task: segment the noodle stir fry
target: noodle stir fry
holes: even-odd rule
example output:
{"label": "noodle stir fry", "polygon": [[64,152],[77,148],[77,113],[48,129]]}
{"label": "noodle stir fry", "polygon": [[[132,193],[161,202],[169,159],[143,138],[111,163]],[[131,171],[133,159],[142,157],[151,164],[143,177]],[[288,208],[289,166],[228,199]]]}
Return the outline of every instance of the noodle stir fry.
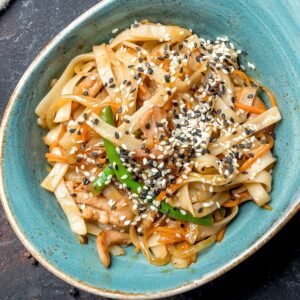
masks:
{"label": "noodle stir fry", "polygon": [[[239,206],[246,201],[254,201],[258,206],[269,209],[273,165],[275,160],[271,152],[274,142],[274,126],[281,118],[275,99],[271,91],[244,73],[238,63],[239,51],[225,38],[208,41],[183,28],[145,22],[135,24],[119,34],[108,44],[95,45],[92,52],[74,57],[59,79],[51,82],[52,88],[37,106],[38,124],[49,131],[43,140],[50,150],[44,155],[51,167],[41,186],[54,194],[66,215],[71,228],[81,243],[86,243],[88,234],[96,235],[96,246],[103,265],[107,268],[111,262],[111,255],[124,255],[124,246],[132,244],[136,252],[141,252],[152,265],[164,265],[170,262],[177,268],[185,268],[195,261],[198,254],[207,247],[222,240],[227,226],[238,214]],[[265,105],[261,98],[263,92],[269,97],[270,109]]]}

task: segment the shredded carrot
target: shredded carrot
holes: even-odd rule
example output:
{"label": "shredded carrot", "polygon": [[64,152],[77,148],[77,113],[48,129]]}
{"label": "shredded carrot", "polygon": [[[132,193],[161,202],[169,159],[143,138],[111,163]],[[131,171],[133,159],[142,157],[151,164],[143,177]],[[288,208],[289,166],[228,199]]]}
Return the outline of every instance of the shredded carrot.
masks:
{"label": "shredded carrot", "polygon": [[226,228],[225,225],[217,234],[216,240],[217,242],[221,242],[223,240]]}
{"label": "shredded carrot", "polygon": [[263,208],[270,211],[273,209],[269,204],[266,204],[261,207]]}
{"label": "shredded carrot", "polygon": [[111,106],[112,109],[114,114],[116,114],[119,107],[115,102],[108,101],[108,102],[103,103],[99,104],[99,106],[93,110],[94,113],[98,115],[104,107],[109,106]]}
{"label": "shredded carrot", "polygon": [[168,71],[170,66],[170,60],[169,59],[165,59],[162,63],[162,69],[165,69],[163,70]]}
{"label": "shredded carrot", "polygon": [[54,148],[58,146],[58,142],[56,141],[55,141],[49,145],[49,149],[51,153],[53,149]]}
{"label": "shredded carrot", "polygon": [[148,88],[145,84],[141,84],[140,86],[139,84],[138,91],[138,96],[140,99],[145,101],[145,100],[150,98],[151,96],[151,94]]}
{"label": "shredded carrot", "polygon": [[268,109],[264,102],[260,99],[261,98],[257,96],[254,98],[253,105],[253,106],[261,109],[265,111]]}
{"label": "shredded carrot", "polygon": [[275,97],[271,91],[267,88],[255,80],[253,79],[250,80],[252,81],[264,91],[266,92],[269,98],[270,102],[272,106],[273,107],[277,106],[277,102]]}
{"label": "shredded carrot", "polygon": [[226,202],[221,206],[228,208],[229,208],[239,205],[240,201],[240,199],[236,198],[238,199],[230,200]]}
{"label": "shredded carrot", "polygon": [[191,110],[192,109],[192,105],[189,101],[185,100],[184,102],[188,109]]}
{"label": "shredded carrot", "polygon": [[257,159],[268,151],[273,147],[273,142],[272,142],[269,144],[262,145],[259,147],[254,151],[252,152],[255,152],[254,157],[250,158],[244,162],[244,164],[240,167],[239,172],[243,172],[249,168]]}
{"label": "shredded carrot", "polygon": [[262,109],[257,107],[251,106],[246,105],[236,101],[235,104],[234,102],[235,107],[242,109],[245,111],[257,114],[260,114],[264,112],[265,110]]}
{"label": "shredded carrot", "polygon": [[241,200],[242,199],[246,199],[250,198],[250,196],[249,192],[241,192],[243,193],[239,193],[239,197],[240,195],[239,199]]}
{"label": "shredded carrot", "polygon": [[137,254],[139,252],[140,248],[140,247],[141,246],[137,245],[134,250],[135,253]]}
{"label": "shredded carrot", "polygon": [[245,82],[246,82],[247,86],[251,86],[251,82],[249,78],[243,71],[239,70],[234,70],[233,73],[235,75],[242,78]]}
{"label": "shredded carrot", "polygon": [[184,182],[181,183],[180,184],[178,183],[172,184],[165,190],[161,192],[160,193],[160,194],[155,198],[159,201],[163,200],[166,196],[168,191],[171,195],[172,194],[176,191],[182,186]]}
{"label": "shredded carrot", "polygon": [[46,153],[45,156],[49,163],[50,162],[59,162],[68,163],[68,158],[65,156],[55,154],[51,153]]}

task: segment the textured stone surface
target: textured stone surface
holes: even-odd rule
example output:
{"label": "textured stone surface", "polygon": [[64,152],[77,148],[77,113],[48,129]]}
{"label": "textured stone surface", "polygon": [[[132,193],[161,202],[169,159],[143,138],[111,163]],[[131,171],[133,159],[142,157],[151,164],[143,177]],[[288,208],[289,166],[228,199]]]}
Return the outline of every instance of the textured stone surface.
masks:
{"label": "textured stone surface", "polygon": [[[219,298],[226,299],[289,299],[300,299],[300,249],[299,228],[300,214],[298,213],[293,219],[281,232],[256,254],[236,268],[215,281],[188,293],[170,298],[174,300],[200,299],[215,299]],[[93,0],[14,0],[8,10],[0,13],[0,117],[3,113],[10,95],[18,81],[31,62],[48,41],[76,17],[99,1]],[[2,207],[0,210],[0,299],[72,299],[76,297],[80,299],[100,299],[97,297],[75,289],[58,279],[38,264],[29,255],[16,237],[6,219]]]}

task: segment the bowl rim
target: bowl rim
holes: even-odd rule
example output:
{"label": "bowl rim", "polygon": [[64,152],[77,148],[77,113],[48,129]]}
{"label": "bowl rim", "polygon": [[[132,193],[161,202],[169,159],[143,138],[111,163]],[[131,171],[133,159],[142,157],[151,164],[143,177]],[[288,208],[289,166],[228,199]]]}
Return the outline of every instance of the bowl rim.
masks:
{"label": "bowl rim", "polygon": [[46,57],[48,53],[54,46],[60,42],[61,38],[73,30],[97,11],[106,6],[114,2],[116,0],[102,0],[101,2],[93,6],[74,20],[56,35],[40,52],[26,70],[13,92],[8,103],[3,116],[0,129],[0,158],[1,162],[0,175],[0,196],[2,205],[9,222],[17,236],[28,251],[48,270],[59,278],[68,283],[85,291],[101,296],[117,299],[160,299],[189,291],[207,283],[217,278],[233,268],[242,262],[253,254],[269,241],[274,235],[280,231],[283,227],[300,209],[300,190],[296,191],[292,199],[292,204],[287,207],[282,215],[274,222],[272,226],[249,247],[235,258],[229,261],[221,267],[216,270],[211,272],[200,278],[193,281],[171,289],[149,293],[130,293],[110,290],[93,286],[72,277],[66,274],[57,267],[51,264],[44,255],[39,252],[32,244],[20,227],[10,207],[10,202],[5,190],[4,179],[5,175],[3,171],[2,164],[4,158],[5,136],[7,124],[14,105],[17,100],[19,93],[22,89],[24,83],[29,77],[39,63],[40,60]]}

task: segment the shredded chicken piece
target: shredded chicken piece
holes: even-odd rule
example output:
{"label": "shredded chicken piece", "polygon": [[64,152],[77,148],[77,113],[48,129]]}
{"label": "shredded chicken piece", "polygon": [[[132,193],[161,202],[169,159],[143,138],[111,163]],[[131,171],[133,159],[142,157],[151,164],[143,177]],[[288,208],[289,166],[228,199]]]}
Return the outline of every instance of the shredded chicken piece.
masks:
{"label": "shredded chicken piece", "polygon": [[109,267],[111,261],[109,252],[109,248],[114,245],[128,245],[132,242],[130,242],[129,234],[111,230],[106,230],[101,232],[98,236],[96,240],[96,244],[99,256],[104,266],[107,268]]}

